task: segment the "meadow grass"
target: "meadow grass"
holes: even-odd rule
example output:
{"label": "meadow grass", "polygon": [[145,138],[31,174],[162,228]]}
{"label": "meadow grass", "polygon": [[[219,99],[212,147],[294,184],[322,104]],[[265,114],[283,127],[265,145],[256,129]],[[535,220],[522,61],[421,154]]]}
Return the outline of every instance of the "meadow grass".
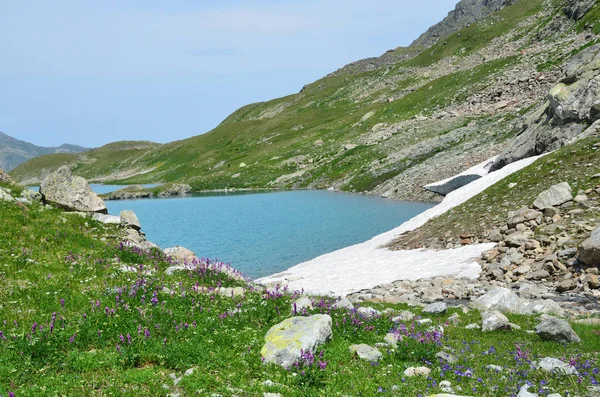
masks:
{"label": "meadow grass", "polygon": [[[151,395],[162,396],[172,392],[187,395],[260,396],[264,392],[278,392],[285,396],[369,396],[379,394],[412,396],[436,394],[441,380],[450,380],[456,392],[465,395],[490,396],[515,394],[523,382],[530,382],[545,395],[550,391],[586,395],[586,388],[596,382],[600,344],[595,327],[575,324],[575,328],[582,339],[581,344],[565,345],[543,341],[528,332],[539,321],[534,317],[509,316],[523,331],[486,333],[464,329],[465,324],[480,322],[479,312],[453,308],[445,315],[430,316],[432,324],[420,324],[415,321],[392,323],[392,314],[374,318],[364,318],[354,310],[332,309],[333,297],[312,297],[314,309],[297,315],[327,313],[333,317],[333,339],[318,348],[313,357],[305,357],[289,369],[262,363],[260,352],[268,328],[293,315],[292,302],[300,293],[278,289],[267,292],[252,283],[232,278],[218,269],[223,265],[206,260],[194,271],[164,273],[172,261],[158,250],[144,251],[121,244],[120,236],[122,230],[36,203],[25,207],[0,201],[0,281],[0,396],[79,395]],[[375,364],[350,356],[349,345],[357,343],[377,344],[389,331],[404,336],[399,346],[382,348],[383,358]],[[545,374],[533,369],[530,363],[547,355],[573,362],[580,372],[580,377]],[[426,365],[433,370],[429,377],[406,378],[403,373],[408,366]],[[410,310],[419,317],[421,308],[404,305],[373,304],[376,309]],[[442,362],[433,355],[442,350],[448,351],[459,360],[455,365]],[[246,292],[239,297],[219,293],[220,288],[243,286]],[[460,323],[453,325],[446,320],[453,312],[459,315]],[[501,373],[486,368],[488,364],[501,365],[504,369]]]}

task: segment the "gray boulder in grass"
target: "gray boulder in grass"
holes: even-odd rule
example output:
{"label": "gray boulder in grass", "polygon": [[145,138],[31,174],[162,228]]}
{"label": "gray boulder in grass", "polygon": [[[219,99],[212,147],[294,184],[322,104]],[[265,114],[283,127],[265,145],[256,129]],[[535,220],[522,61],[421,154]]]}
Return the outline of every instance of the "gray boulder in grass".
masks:
{"label": "gray boulder in grass", "polygon": [[575,332],[567,321],[551,316],[545,316],[540,324],[535,327],[535,333],[540,336],[544,340],[548,340],[563,343],[575,342],[577,343],[581,341],[580,337]]}
{"label": "gray boulder in grass", "polygon": [[533,204],[536,209],[543,210],[552,207],[557,207],[573,199],[571,186],[566,182],[564,182],[553,186],[539,194]]}
{"label": "gray boulder in grass", "polygon": [[134,212],[130,210],[124,210],[120,212],[120,223],[128,227],[130,227],[136,230],[141,230],[141,224],[138,218]]}
{"label": "gray boulder in grass", "polygon": [[62,208],[67,211],[72,211],[98,213],[107,214],[108,212],[104,202],[98,195],[93,192],[85,179],[77,176],[73,176],[69,166],[63,166],[51,174],[41,183],[40,192],[45,202],[58,207]]}
{"label": "gray boulder in grass", "polygon": [[289,318],[271,328],[265,336],[265,344],[261,350],[261,355],[265,363],[273,363],[288,368],[301,358],[303,352],[311,351],[313,354],[317,347],[332,337],[332,320],[330,316],[325,314],[317,314],[306,317],[295,317]]}

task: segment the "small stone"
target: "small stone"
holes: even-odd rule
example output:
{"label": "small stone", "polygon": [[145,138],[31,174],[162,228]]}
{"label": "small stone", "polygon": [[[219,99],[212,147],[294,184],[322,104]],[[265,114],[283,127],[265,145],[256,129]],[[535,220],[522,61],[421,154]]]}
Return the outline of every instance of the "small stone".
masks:
{"label": "small stone", "polygon": [[409,367],[404,371],[404,375],[408,377],[421,376],[427,376],[431,373],[431,369],[430,369],[426,367]]}
{"label": "small stone", "polygon": [[446,312],[447,311],[447,307],[446,303],[442,302],[436,302],[428,305],[423,308],[423,312],[425,313],[432,314],[442,314]]}
{"label": "small stone", "polygon": [[344,297],[344,298],[341,299],[333,304],[332,308],[335,309],[343,309],[350,310],[354,309],[354,305],[350,302],[350,300]]}
{"label": "small stone", "polygon": [[408,311],[403,311],[399,313],[399,315],[393,318],[392,319],[393,322],[397,323],[401,322],[405,322],[413,320],[415,316],[412,312]]}
{"label": "small stone", "polygon": [[577,282],[573,279],[568,279],[562,281],[557,285],[556,290],[561,293],[569,291],[576,289],[577,285]]}
{"label": "small stone", "polygon": [[480,329],[480,326],[478,324],[472,323],[474,324],[470,324],[466,326],[465,325],[465,329]]}
{"label": "small stone", "polygon": [[569,365],[558,359],[549,357],[544,357],[546,358],[541,359],[537,366],[537,368],[543,371],[553,373],[560,373],[570,375],[578,375],[578,372],[573,365]]}
{"label": "small stone", "polygon": [[539,395],[537,394],[531,393],[528,391],[529,385],[526,384],[522,386],[518,394],[517,393],[517,397],[539,397]]}
{"label": "small stone", "polygon": [[381,316],[381,312],[371,307],[360,307],[357,311],[358,314],[365,318],[374,318],[379,317]]}
{"label": "small stone", "polygon": [[446,362],[450,364],[454,364],[459,361],[458,360],[458,359],[452,355],[446,352],[441,351],[436,354],[436,358],[437,357]]}
{"label": "small stone", "polygon": [[292,312],[296,313],[300,312],[301,313],[305,311],[306,310],[311,310],[313,309],[313,305],[311,300],[307,297],[301,297],[292,303]]}
{"label": "small stone", "polygon": [[389,346],[394,347],[396,346],[398,342],[402,340],[402,336],[398,334],[392,333],[388,333],[384,338],[384,342],[388,344]]}
{"label": "small stone", "polygon": [[355,344],[357,345],[352,345],[348,348],[352,354],[356,354],[360,358],[372,362],[376,362],[383,357],[382,353],[377,349],[366,344]]}

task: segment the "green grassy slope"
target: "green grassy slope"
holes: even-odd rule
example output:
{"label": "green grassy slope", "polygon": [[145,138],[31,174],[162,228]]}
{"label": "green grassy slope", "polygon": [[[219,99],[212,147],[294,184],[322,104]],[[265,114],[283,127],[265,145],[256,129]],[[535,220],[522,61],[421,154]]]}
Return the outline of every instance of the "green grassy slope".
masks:
{"label": "green grassy slope", "polygon": [[[522,327],[522,331],[484,333],[463,328],[467,324],[481,321],[477,310],[464,315],[461,309],[452,309],[445,315],[429,316],[435,326],[445,325],[444,335],[427,330],[431,326],[409,321],[394,324],[388,315],[373,319],[361,318],[355,311],[333,310],[331,298],[313,298],[315,309],[308,312],[330,314],[333,319],[333,339],[318,349],[314,363],[309,358],[288,370],[261,362],[260,352],[267,329],[292,315],[292,296],[279,293],[268,294],[209,268],[167,275],[164,270],[170,265],[160,251],[138,251],[119,245],[121,230],[35,203],[27,206],[0,201],[0,283],[0,395],[31,396],[49,395],[98,396],[163,396],[169,393],[187,395],[262,396],[262,392],[278,392],[291,397],[389,394],[410,396],[436,394],[440,380],[447,380],[470,395],[489,396],[514,394],[525,381],[554,392],[584,395],[597,376],[600,346],[596,326],[573,324],[583,343],[567,346],[542,341],[535,335],[525,331],[534,327],[538,320],[534,317],[510,316],[510,320]],[[353,358],[347,348],[353,343],[380,343],[390,329],[405,337],[395,349],[382,349],[383,356],[376,364]],[[530,369],[530,362],[546,356],[559,357],[576,365],[582,377],[551,375]],[[406,378],[403,373],[408,366],[426,365],[432,369],[431,377]],[[247,291],[242,297],[222,296],[214,291],[220,287],[243,286]],[[459,361],[447,366],[434,356],[444,345]],[[375,305],[378,309],[411,310],[419,315],[421,310],[403,305]],[[455,312],[461,322],[455,327],[445,320]],[[503,373],[486,368],[491,364],[504,367]],[[138,271],[126,272],[119,269],[131,265]],[[21,189],[12,187],[14,194]]]}
{"label": "green grassy slope", "polygon": [[[107,151],[76,157],[45,156],[22,165],[12,172],[12,176],[21,181],[40,179],[45,172],[65,163],[73,164],[75,173],[90,179],[124,183],[186,182],[196,190],[226,188],[262,188],[267,187],[290,188],[325,188],[332,186],[349,191],[367,191],[439,153],[450,149],[470,151],[483,137],[476,134],[450,144],[432,143],[428,152],[412,151],[411,146],[448,133],[447,127],[433,125],[428,128],[407,128],[411,117],[423,114],[429,116],[447,107],[463,103],[468,98],[492,85],[500,75],[521,65],[524,59],[521,53],[493,53],[491,58],[485,60],[475,53],[493,44],[498,37],[521,42],[524,48],[555,40],[565,32],[556,36],[539,34],[549,21],[562,15],[562,0],[522,0],[444,39],[428,49],[395,49],[407,58],[392,66],[364,72],[337,72],[306,86],[300,93],[266,102],[248,105],[236,111],[210,132],[149,150],[132,153]],[[457,124],[477,121],[483,130],[493,128],[495,135],[487,140],[488,145],[500,145],[512,136],[511,120],[520,114],[508,114],[498,126],[498,118],[493,113],[464,114]],[[365,136],[382,123],[401,126],[383,141],[369,143]],[[537,62],[552,70],[563,60],[564,54],[558,51],[550,55],[541,55]],[[358,145],[354,149],[344,150],[343,146],[350,143]],[[404,149],[408,154],[398,156]]]}

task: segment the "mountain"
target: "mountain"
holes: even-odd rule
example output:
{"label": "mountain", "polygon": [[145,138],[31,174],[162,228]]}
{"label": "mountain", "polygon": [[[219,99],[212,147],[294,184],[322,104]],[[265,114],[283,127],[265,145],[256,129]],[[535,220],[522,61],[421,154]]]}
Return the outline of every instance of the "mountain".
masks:
{"label": "mountain", "polygon": [[[593,64],[589,49],[600,42],[600,4],[592,0],[462,0],[447,18],[430,29],[410,46],[393,49],[378,57],[352,63],[306,86],[298,93],[266,102],[251,104],[237,110],[211,132],[168,144],[139,148],[131,158],[109,148],[91,154],[42,156],[18,167],[10,174],[19,181],[35,181],[62,164],[70,164],[74,172],[89,179],[124,183],[183,182],[198,190],[228,188],[292,188],[329,189],[376,194],[395,199],[420,200],[440,200],[439,195],[422,187],[452,176],[497,155],[502,157],[492,166],[499,168],[516,159],[557,148],[576,139],[594,119],[590,114],[562,117],[562,109],[571,105],[562,100],[584,94],[588,99],[576,106],[595,106],[596,92],[579,88],[577,64]],[[592,82],[597,70],[592,67],[586,72],[586,82]]]}
{"label": "mountain", "polygon": [[75,145],[65,144],[58,147],[42,147],[16,139],[0,132],[0,167],[6,171],[10,171],[20,164],[21,164],[32,158],[43,155],[55,153],[73,153],[85,151],[90,149]]}

